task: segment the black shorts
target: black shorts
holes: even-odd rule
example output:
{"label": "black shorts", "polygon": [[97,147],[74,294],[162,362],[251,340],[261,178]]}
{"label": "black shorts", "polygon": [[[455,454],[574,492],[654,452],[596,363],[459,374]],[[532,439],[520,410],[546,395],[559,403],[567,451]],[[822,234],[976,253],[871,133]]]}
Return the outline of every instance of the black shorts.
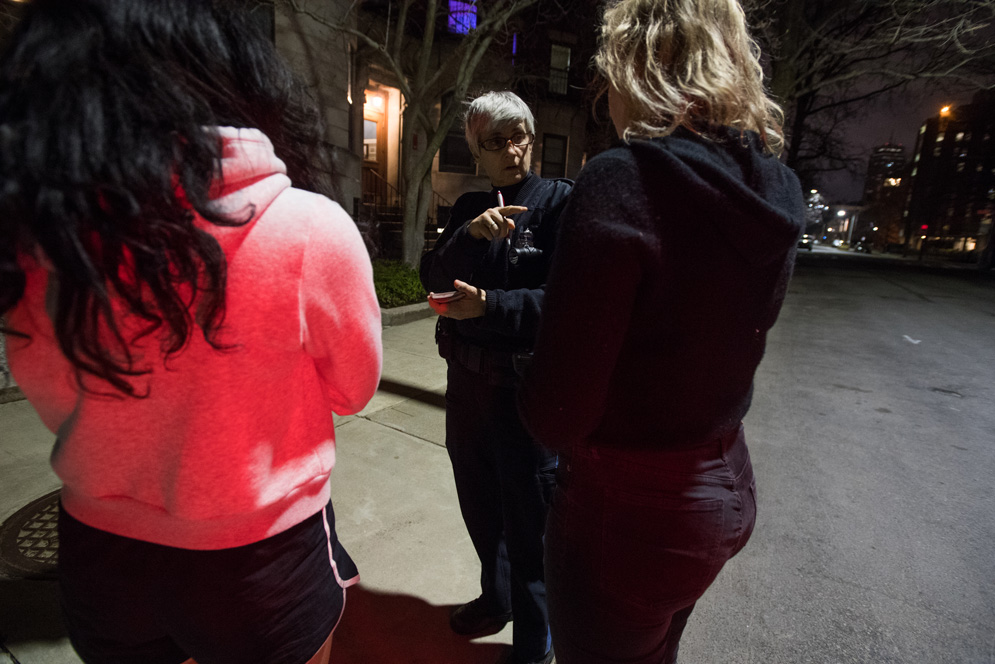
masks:
{"label": "black shorts", "polygon": [[59,524],[59,577],[64,617],[72,644],[86,664],[180,664],[193,657],[200,664],[305,664],[318,650],[339,621],[345,599],[345,587],[359,580],[355,565],[336,539],[331,502],[324,510],[280,534],[249,545],[228,549],[204,551],[175,548],[123,537],[87,526],[60,509]]}

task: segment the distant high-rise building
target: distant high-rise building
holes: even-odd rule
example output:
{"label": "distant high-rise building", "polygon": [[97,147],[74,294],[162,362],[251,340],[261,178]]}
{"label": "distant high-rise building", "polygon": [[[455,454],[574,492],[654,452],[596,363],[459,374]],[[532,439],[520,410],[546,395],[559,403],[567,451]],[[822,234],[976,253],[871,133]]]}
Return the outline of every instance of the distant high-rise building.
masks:
{"label": "distant high-rise building", "polygon": [[863,195],[863,204],[867,205],[872,203],[890,188],[899,186],[905,162],[905,151],[903,146],[887,143],[873,149],[869,160]]}
{"label": "distant high-rise building", "polygon": [[995,92],[979,92],[973,99],[971,104],[960,107],[944,107],[938,115],[927,119],[921,127],[915,149],[911,173],[912,183],[908,206],[905,212],[905,242],[907,247],[921,248],[924,238],[930,251],[984,251],[992,242],[995,201]]}
{"label": "distant high-rise building", "polygon": [[908,191],[908,172],[904,146],[889,143],[873,148],[869,160],[862,201],[864,212],[858,219],[859,223],[854,236],[862,242],[868,242],[877,249],[888,251],[901,247],[904,236],[902,229],[902,214]]}

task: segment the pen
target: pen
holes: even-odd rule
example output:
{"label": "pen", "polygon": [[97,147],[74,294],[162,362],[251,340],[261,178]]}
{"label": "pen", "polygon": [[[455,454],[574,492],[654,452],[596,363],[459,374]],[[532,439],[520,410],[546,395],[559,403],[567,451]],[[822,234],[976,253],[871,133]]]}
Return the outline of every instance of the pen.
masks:
{"label": "pen", "polygon": [[[497,193],[497,199],[499,207],[503,208],[505,205],[504,199],[501,191],[499,190]],[[510,232],[509,235],[505,238],[505,242],[506,246],[510,249]]]}

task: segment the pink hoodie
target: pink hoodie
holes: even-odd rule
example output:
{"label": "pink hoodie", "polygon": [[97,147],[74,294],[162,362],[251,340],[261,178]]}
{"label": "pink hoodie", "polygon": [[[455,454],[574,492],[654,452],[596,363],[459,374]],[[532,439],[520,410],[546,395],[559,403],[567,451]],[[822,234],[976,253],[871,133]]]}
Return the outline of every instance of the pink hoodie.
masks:
{"label": "pink hoodie", "polygon": [[[339,205],[321,196],[293,188],[267,137],[257,130],[224,128],[223,183],[215,199],[227,211],[247,211],[254,204],[256,216],[244,227],[220,227],[201,220],[201,227],[217,237],[228,261],[227,312],[219,340],[231,350],[213,350],[197,329],[184,350],[164,364],[157,338],[145,338],[137,348],[151,374],[134,380],[139,393],[148,387],[147,399],[95,395],[77,388],[74,371],[59,350],[44,305],[49,274],[33,258],[24,258],[28,281],[24,298],[8,315],[8,325],[31,336],[31,342],[8,336],[9,365],[20,388],[58,439],[52,455],[52,466],[63,482],[62,504],[74,517],[94,527],[131,538],[188,549],[220,549],[252,543],[285,530],[322,509],[329,497],[329,475],[336,459],[332,411],[343,415],[358,412],[374,394],[380,377],[382,357],[380,314],[373,286],[371,265],[357,227]],[[87,375],[85,381],[105,394],[115,390]]]}

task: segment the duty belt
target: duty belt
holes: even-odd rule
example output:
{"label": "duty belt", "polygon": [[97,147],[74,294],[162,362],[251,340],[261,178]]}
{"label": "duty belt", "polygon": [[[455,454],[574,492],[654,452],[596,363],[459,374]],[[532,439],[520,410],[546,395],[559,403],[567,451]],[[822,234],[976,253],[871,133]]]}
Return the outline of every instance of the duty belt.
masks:
{"label": "duty belt", "polygon": [[486,374],[496,371],[508,373],[512,373],[514,369],[513,358],[513,353],[509,351],[498,351],[474,344],[467,343],[451,338],[451,349],[447,357],[456,361],[465,368],[475,373]]}

